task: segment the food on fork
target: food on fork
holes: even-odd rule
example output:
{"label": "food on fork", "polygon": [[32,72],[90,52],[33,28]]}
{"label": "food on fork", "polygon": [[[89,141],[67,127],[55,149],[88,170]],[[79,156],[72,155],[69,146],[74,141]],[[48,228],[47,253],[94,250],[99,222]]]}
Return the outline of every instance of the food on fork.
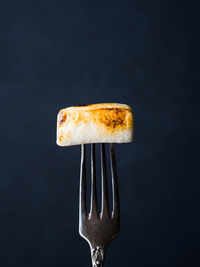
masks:
{"label": "food on fork", "polygon": [[125,143],[133,141],[133,113],[131,109],[128,105],[115,103],[102,103],[100,104],[95,104],[75,106],[70,107],[60,110],[57,117],[57,144],[60,146],[67,146],[83,144],[94,143]]}
{"label": "food on fork", "polygon": [[[92,264],[93,267],[102,267],[104,262],[106,249],[110,242],[119,234],[120,228],[120,216],[119,195],[115,157],[114,150],[114,143],[125,143],[133,141],[133,131],[134,123],[132,110],[128,105],[115,103],[101,103],[88,105],[74,106],[60,110],[57,119],[57,144],[61,146],[81,145],[81,158],[80,179],[79,202],[79,234],[89,243],[91,252]],[[103,143],[100,145],[101,163],[101,212],[98,211],[97,202],[95,156],[95,143]],[[89,214],[86,208],[87,200],[87,191],[86,166],[86,144],[91,143],[91,178],[90,183],[91,187],[90,204],[90,209]],[[107,175],[106,162],[105,143],[109,143],[110,150],[110,161],[112,185],[112,212],[109,208],[109,201],[107,183]]]}

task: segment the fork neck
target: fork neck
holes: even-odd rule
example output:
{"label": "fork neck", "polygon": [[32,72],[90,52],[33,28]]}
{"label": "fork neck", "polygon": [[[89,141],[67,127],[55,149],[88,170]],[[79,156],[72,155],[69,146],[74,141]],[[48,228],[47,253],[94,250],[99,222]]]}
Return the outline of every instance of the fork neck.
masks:
{"label": "fork neck", "polygon": [[97,246],[96,247],[92,247],[91,249],[91,253],[92,263],[93,267],[103,267],[103,265],[105,257],[105,249],[103,247]]}

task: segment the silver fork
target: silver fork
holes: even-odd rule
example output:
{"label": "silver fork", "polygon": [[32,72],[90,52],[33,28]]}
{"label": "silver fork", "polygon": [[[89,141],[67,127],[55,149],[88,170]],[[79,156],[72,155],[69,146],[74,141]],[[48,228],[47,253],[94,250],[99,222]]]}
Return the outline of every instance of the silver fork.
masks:
{"label": "silver fork", "polygon": [[119,234],[120,226],[120,219],[119,198],[117,176],[115,158],[114,149],[114,145],[110,143],[110,162],[111,166],[112,186],[112,201],[113,209],[111,213],[109,213],[108,199],[107,180],[106,168],[105,151],[105,145],[101,143],[101,177],[102,187],[101,208],[101,212],[98,214],[97,205],[96,183],[95,160],[95,144],[91,144],[91,191],[90,210],[88,215],[86,209],[86,158],[85,145],[82,145],[81,150],[81,158],[80,181],[79,211],[79,232],[82,237],[89,243],[91,252],[92,266],[95,267],[102,267],[104,262],[106,249],[110,242]]}

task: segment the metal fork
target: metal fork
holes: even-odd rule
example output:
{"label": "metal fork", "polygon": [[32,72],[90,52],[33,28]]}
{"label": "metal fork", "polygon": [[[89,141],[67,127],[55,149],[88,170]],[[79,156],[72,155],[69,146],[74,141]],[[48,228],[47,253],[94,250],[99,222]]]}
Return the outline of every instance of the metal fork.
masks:
{"label": "metal fork", "polygon": [[91,252],[92,266],[95,267],[102,267],[104,262],[106,249],[110,242],[119,234],[120,226],[120,220],[119,197],[117,177],[115,157],[114,150],[114,145],[110,143],[110,159],[112,182],[112,201],[113,209],[111,213],[109,213],[107,181],[105,151],[105,144],[101,144],[101,177],[102,187],[101,208],[101,212],[98,214],[97,205],[96,183],[95,160],[95,144],[91,144],[91,193],[90,210],[87,214],[86,207],[86,158],[85,145],[82,145],[81,150],[81,157],[80,180],[80,185],[79,208],[79,232],[82,237],[89,243]]}

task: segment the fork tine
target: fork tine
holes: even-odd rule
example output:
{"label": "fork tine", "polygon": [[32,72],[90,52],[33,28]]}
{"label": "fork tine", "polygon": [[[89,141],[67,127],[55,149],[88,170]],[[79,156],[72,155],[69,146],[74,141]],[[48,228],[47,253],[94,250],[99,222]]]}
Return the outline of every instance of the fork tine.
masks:
{"label": "fork tine", "polygon": [[112,217],[113,217],[117,216],[118,218],[120,212],[119,199],[118,181],[117,176],[116,163],[114,149],[114,144],[110,144],[110,156],[111,168],[112,182],[113,200],[113,208]]}
{"label": "fork tine", "polygon": [[101,167],[102,183],[102,199],[101,214],[101,218],[103,215],[107,215],[109,214],[108,201],[108,197],[107,180],[106,166],[105,151],[105,144],[101,144]]}
{"label": "fork tine", "polygon": [[97,216],[97,202],[96,185],[96,172],[95,155],[95,144],[91,144],[91,195],[90,210],[89,217]]}
{"label": "fork tine", "polygon": [[79,201],[79,219],[81,219],[86,216],[86,163],[85,154],[86,154],[85,150],[85,146],[83,143],[81,146],[81,159],[80,176],[80,184]]}

